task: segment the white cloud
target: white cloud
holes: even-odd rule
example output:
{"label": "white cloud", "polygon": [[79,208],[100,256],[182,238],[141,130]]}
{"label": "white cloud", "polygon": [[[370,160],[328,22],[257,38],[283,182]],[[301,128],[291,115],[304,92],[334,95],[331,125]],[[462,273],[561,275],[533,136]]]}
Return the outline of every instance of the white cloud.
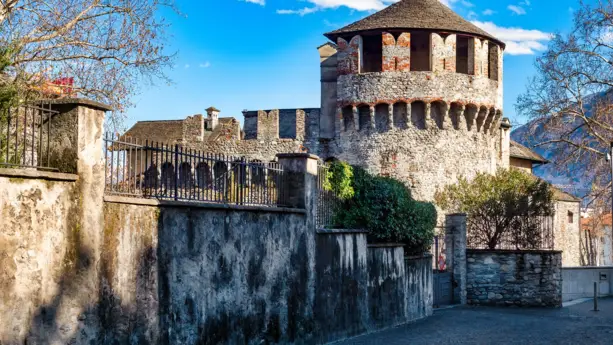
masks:
{"label": "white cloud", "polygon": [[380,10],[400,0],[306,0],[313,4],[317,7],[322,9],[344,7],[360,11]]}
{"label": "white cloud", "polygon": [[507,28],[498,26],[491,22],[472,21],[473,24],[481,28],[495,37],[506,43],[505,53],[512,55],[532,55],[539,51],[544,51],[546,47],[545,43],[552,38],[552,34],[536,30],[529,30],[521,28],[509,27]]}
{"label": "white cloud", "polygon": [[189,64],[185,64],[184,67],[186,69],[190,68],[190,65]]}
{"label": "white cloud", "polygon": [[265,0],[243,0],[243,1],[256,4],[263,6],[265,5]]}
{"label": "white cloud", "polygon": [[208,68],[212,65],[211,64],[208,60],[207,62],[199,64],[199,67],[202,68]]}
{"label": "white cloud", "polygon": [[525,15],[526,13],[525,9],[519,6],[513,5],[509,5],[507,8],[511,11],[518,15]]}
{"label": "white cloud", "polygon": [[318,11],[319,9],[318,7],[314,7],[310,8],[309,7],[305,7],[305,8],[298,10],[277,10],[276,13],[281,15],[296,14],[302,16]]}
{"label": "white cloud", "polygon": [[490,9],[487,9],[483,11],[482,14],[486,16],[493,15],[495,12],[496,14],[496,12]]}

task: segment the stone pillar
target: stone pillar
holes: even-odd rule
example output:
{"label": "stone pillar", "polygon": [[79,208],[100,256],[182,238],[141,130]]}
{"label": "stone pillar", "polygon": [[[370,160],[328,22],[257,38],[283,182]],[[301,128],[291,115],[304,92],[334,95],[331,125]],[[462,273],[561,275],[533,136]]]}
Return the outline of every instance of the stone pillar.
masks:
{"label": "stone pillar", "polygon": [[[64,287],[66,300],[57,302],[61,309],[54,312],[61,317],[56,321],[57,325],[69,324],[73,321],[70,317],[76,305],[81,308],[85,324],[84,328],[97,329],[100,315],[98,310],[100,291],[100,276],[102,257],[102,247],[104,220],[103,213],[103,202],[105,183],[105,161],[103,147],[103,137],[105,112],[112,110],[106,105],[83,99],[63,99],[50,101],[52,109],[60,112],[51,127],[62,128],[62,132],[51,132],[57,143],[65,139],[62,151],[56,151],[56,157],[68,167],[74,168],[78,178],[75,199],[78,206],[75,210],[74,219],[73,238],[70,239],[75,251],[72,255],[70,265],[73,269],[70,282]],[[86,343],[95,342],[82,340],[77,343]]]}
{"label": "stone pillar", "polygon": [[432,104],[430,103],[426,103],[425,106],[425,110],[424,114],[425,118],[424,121],[425,129],[437,128],[437,126],[436,124],[431,117],[431,112]]}
{"label": "stone pillar", "polygon": [[354,122],[354,130],[357,132],[361,130],[360,125],[358,108],[355,106],[353,106],[352,109],[353,116]]}
{"label": "stone pillar", "polygon": [[500,149],[501,149],[499,162],[502,168],[509,168],[510,164],[510,135],[512,126],[508,118],[503,118],[500,125]]}
{"label": "stone pillar", "polygon": [[407,102],[406,109],[405,120],[406,126],[407,128],[411,128],[416,127],[413,125],[412,118],[412,103]]}
{"label": "stone pillar", "polygon": [[287,176],[287,184],[290,188],[286,189],[287,195],[287,206],[297,208],[303,208],[310,212],[315,209],[315,204],[317,185],[318,163],[319,159],[317,156],[305,153],[286,153],[277,155],[279,163]]}
{"label": "stone pillar", "polygon": [[466,262],[466,250],[467,244],[466,231],[467,218],[466,214],[451,214],[446,216],[446,227],[445,239],[447,266],[452,274],[453,298],[454,302],[458,302],[463,305],[467,303],[466,284],[467,275]]}
{"label": "stone pillar", "polygon": [[341,137],[341,133],[346,131],[345,125],[344,122],[343,110],[341,107],[337,107],[337,114],[335,122],[335,138],[339,138]]}
{"label": "stone pillar", "polygon": [[370,128],[374,130],[376,129],[375,110],[375,106],[370,106],[369,110],[370,120]]}
{"label": "stone pillar", "polygon": [[466,117],[465,116],[466,107],[465,105],[461,104],[457,110],[457,122],[458,130],[462,131],[466,131],[467,129]]}

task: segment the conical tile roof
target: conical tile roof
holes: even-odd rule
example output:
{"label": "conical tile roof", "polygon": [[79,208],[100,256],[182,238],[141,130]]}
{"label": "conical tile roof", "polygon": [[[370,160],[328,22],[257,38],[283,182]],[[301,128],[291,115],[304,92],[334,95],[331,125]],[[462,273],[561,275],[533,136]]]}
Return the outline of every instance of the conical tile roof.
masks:
{"label": "conical tile roof", "polygon": [[464,19],[448,7],[437,0],[402,0],[390,6],[361,20],[340,29],[325,34],[325,36],[334,41],[339,37],[349,34],[356,34],[369,31],[386,30],[433,30],[445,32],[468,34],[492,40],[500,44],[504,47],[504,43],[494,37],[478,27]]}

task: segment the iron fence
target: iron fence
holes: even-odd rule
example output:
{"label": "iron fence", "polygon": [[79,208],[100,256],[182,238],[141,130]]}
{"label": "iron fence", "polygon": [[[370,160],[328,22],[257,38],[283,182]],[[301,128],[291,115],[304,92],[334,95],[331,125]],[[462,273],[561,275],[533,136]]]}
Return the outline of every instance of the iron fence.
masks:
{"label": "iron fence", "polygon": [[323,164],[318,164],[318,193],[317,224],[317,228],[330,228],[334,226],[334,215],[335,211],[338,207],[340,200],[331,188],[327,185],[328,181],[329,167]]}
{"label": "iron fence", "polygon": [[545,215],[533,215],[531,216],[519,216],[514,218],[511,222],[511,224],[503,229],[497,229],[494,224],[489,224],[486,220],[478,219],[468,218],[467,237],[467,247],[473,249],[493,249],[516,250],[554,250],[554,220],[553,216]]}
{"label": "iron fence", "polygon": [[59,112],[50,109],[50,105],[35,106],[33,105],[24,105],[16,108],[9,109],[0,115],[0,167],[17,167],[34,168],[46,170],[57,171],[58,169],[51,166],[50,157],[50,150],[52,133],[51,118]]}
{"label": "iron fence", "polygon": [[104,138],[106,163],[105,168],[105,194],[112,195],[187,201],[196,201],[253,206],[277,206],[288,207],[288,176],[277,162],[264,162],[219,154],[212,154],[175,145],[168,145],[131,138],[116,137],[107,133]]}

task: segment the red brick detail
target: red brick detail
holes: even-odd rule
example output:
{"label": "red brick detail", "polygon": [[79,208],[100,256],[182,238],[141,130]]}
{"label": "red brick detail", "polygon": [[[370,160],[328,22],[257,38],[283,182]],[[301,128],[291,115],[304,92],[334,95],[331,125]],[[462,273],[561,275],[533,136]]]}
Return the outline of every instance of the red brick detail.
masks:
{"label": "red brick detail", "polygon": [[338,52],[338,58],[337,69],[338,75],[346,75],[351,73],[350,70],[348,54],[350,49],[348,43],[342,38],[338,38],[337,42]]}
{"label": "red brick detail", "polygon": [[407,72],[410,71],[410,54],[411,40],[410,33],[402,33],[399,37],[397,41],[397,50],[402,53],[403,56],[397,57],[396,70],[399,71],[403,71]]}
{"label": "red brick detail", "polygon": [[396,45],[396,41],[392,34],[383,32],[382,37],[382,46],[383,51],[382,60],[382,72],[396,71],[396,58],[394,55],[394,50]]}
{"label": "red brick detail", "polygon": [[362,37],[358,35],[358,36],[353,37],[349,43],[349,52],[348,56],[349,60],[350,73],[355,74],[359,73],[360,69],[360,55],[362,43]]}

